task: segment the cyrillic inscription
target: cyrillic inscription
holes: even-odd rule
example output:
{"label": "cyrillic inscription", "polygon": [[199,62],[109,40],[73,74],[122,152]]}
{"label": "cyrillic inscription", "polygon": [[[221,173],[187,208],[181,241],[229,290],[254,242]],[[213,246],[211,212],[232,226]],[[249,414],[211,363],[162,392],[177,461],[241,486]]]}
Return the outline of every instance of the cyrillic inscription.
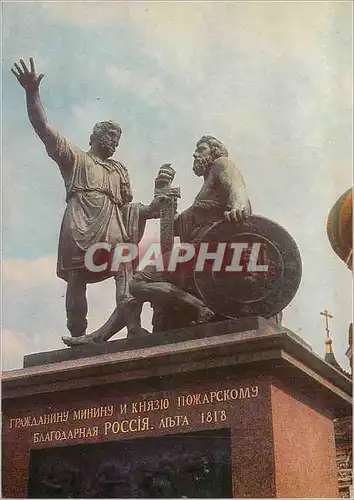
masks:
{"label": "cyrillic inscription", "polygon": [[73,412],[73,420],[81,420],[99,418],[108,417],[112,417],[114,413],[114,405],[106,405],[105,406],[95,407],[90,407],[85,409],[75,410]]}
{"label": "cyrillic inscription", "polygon": [[190,424],[186,415],[175,415],[177,416],[172,416],[162,417],[160,420],[158,428],[160,429],[163,428],[171,428],[178,427],[187,426]]}
{"label": "cyrillic inscription", "polygon": [[254,398],[258,396],[259,391],[257,386],[251,386],[242,388],[224,389],[216,391],[211,391],[199,393],[177,396],[177,403],[178,407],[191,406],[201,405],[208,404],[212,404],[218,402],[224,402],[231,401],[239,399],[243,399]]}
{"label": "cyrillic inscription", "polygon": [[[139,400],[118,402],[117,405],[111,404],[80,408],[69,411],[57,411],[36,416],[30,415],[10,419],[9,428],[14,429],[52,425],[57,428],[32,433],[31,440],[33,444],[58,442],[60,441],[90,439],[100,436],[106,437],[134,435],[136,433],[147,433],[155,430],[176,429],[193,425],[207,427],[211,425],[230,424],[229,415],[230,403],[240,400],[250,400],[259,396],[259,385],[248,386],[187,394],[180,394],[174,397],[144,398]],[[196,413],[194,408],[201,405],[210,405],[204,410]],[[80,421],[88,421],[93,421],[90,426],[80,426]],[[178,407],[183,409],[193,413],[178,413]],[[226,408],[221,408],[223,402],[228,404]],[[64,430],[57,424],[66,424]],[[173,415],[173,407],[177,410]],[[99,423],[100,418],[104,421]],[[71,421],[73,428],[70,428]]]}
{"label": "cyrillic inscription", "polygon": [[29,416],[18,418],[11,418],[9,428],[27,427],[46,425],[56,423],[60,423],[67,422],[69,418],[69,411],[65,411],[63,412],[57,412],[49,414],[46,414],[38,416]]}
{"label": "cyrillic inscription", "polygon": [[131,409],[132,413],[138,413],[153,412],[167,410],[170,406],[170,400],[167,398],[162,398],[164,399],[144,400],[137,401],[131,403]]}
{"label": "cyrillic inscription", "polygon": [[104,424],[104,435],[112,434],[116,434],[123,433],[123,434],[133,432],[144,432],[150,430],[150,424],[149,417],[139,417],[129,420],[117,421],[111,422],[109,421]]}
{"label": "cyrillic inscription", "polygon": [[57,441],[63,441],[71,439],[77,439],[94,437],[98,436],[99,432],[98,426],[93,427],[84,427],[76,428],[72,430],[54,430],[46,432],[37,432],[33,434],[33,443],[37,443]]}

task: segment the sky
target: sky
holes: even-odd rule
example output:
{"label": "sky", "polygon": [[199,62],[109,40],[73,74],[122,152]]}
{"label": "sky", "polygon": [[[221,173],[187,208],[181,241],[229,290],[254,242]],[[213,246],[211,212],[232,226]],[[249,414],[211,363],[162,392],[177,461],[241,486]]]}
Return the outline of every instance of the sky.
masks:
{"label": "sky", "polygon": [[[229,155],[243,174],[254,213],[265,216],[284,226],[296,241],[302,257],[303,278],[296,296],[284,312],[283,324],[305,339],[320,356],[324,354],[324,323],[320,312],[327,308],[333,316],[330,326],[336,358],[345,369],[349,369],[346,355],[348,326],[351,319],[351,273],[330,247],[325,228],[328,212],[338,197],[352,185],[352,2],[58,2],[3,2],[2,79],[2,199],[3,276],[2,281],[2,365],[5,370],[21,368],[24,354],[62,348],[61,335],[67,335],[64,302],[65,282],[56,277],[56,253],[61,220],[65,207],[65,190],[58,168],[50,158],[28,122],[24,93],[9,69],[20,58],[34,57],[38,72],[46,74],[41,85],[41,95],[50,123],[74,143],[86,150],[93,124],[108,118],[121,123],[123,134],[116,157],[129,167],[135,200],[148,203],[152,200],[154,180],[160,165],[169,161],[176,170],[174,185],[182,188],[179,211],[189,206],[200,188],[201,180],[192,173],[193,152],[198,139],[206,133],[218,137],[229,148]],[[89,286],[89,332],[100,326],[114,309],[114,281]],[[158,237],[158,222],[150,221],[144,236],[145,242]],[[143,323],[148,329],[151,321],[151,307],[144,305]]]}

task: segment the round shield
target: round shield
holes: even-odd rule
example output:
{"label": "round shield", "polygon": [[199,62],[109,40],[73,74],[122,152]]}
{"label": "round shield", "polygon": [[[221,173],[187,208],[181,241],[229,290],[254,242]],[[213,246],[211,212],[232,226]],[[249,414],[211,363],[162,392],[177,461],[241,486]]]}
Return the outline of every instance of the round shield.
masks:
{"label": "round shield", "polygon": [[240,224],[224,221],[215,223],[203,237],[198,248],[198,253],[194,267],[194,280],[199,293],[204,302],[215,312],[230,318],[237,318],[251,316],[260,316],[268,318],[280,312],[288,305],[295,295],[300,283],[302,270],[301,257],[295,241],[283,227],[267,218],[256,215],[250,215],[244,223]]}

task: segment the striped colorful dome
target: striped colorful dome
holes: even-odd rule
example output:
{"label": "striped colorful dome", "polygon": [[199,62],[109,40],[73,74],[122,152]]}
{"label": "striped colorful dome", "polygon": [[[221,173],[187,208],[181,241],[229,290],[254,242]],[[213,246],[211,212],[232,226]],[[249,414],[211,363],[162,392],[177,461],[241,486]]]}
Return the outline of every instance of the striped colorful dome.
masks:
{"label": "striped colorful dome", "polygon": [[352,268],[352,198],[352,188],[350,188],[336,201],[329,213],[327,221],[327,234],[331,245],[336,254],[347,264],[350,269]]}

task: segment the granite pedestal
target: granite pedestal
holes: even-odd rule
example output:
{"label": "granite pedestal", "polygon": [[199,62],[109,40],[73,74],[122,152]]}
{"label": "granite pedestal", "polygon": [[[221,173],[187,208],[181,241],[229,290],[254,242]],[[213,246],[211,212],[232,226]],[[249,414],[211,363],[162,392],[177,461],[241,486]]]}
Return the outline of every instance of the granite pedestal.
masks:
{"label": "granite pedestal", "polygon": [[87,346],[25,356],[25,368],[4,373],[3,379],[3,498],[73,497],[121,498],[138,497],[264,497],[339,497],[333,427],[333,418],[351,414],[351,381],[315,354],[308,345],[288,329],[260,318],[249,318],[205,325],[151,335],[140,339],[113,341],[101,346]]}

